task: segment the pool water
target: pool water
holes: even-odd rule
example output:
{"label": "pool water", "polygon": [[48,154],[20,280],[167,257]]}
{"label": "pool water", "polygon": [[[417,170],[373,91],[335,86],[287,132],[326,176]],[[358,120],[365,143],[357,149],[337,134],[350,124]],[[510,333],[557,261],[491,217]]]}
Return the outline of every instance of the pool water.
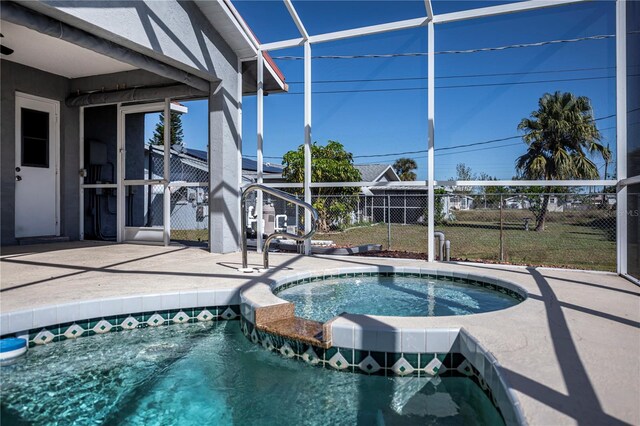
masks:
{"label": "pool water", "polygon": [[175,325],[118,332],[70,340],[32,348],[23,359],[0,370],[1,422],[3,426],[27,424],[96,424],[147,425],[184,424],[257,425],[306,424],[310,425],[459,424],[504,424],[501,417],[488,398],[474,382],[464,377],[420,378],[415,377],[393,378],[348,373],[313,367],[277,355],[249,342],[240,332],[238,321]]}
{"label": "pool water", "polygon": [[434,279],[401,277],[386,277],[374,276],[367,277],[330,279],[294,286],[277,293],[278,297],[294,303],[297,315],[309,319],[324,322],[344,312],[355,314],[363,314],[387,316],[436,316],[467,315],[504,309],[519,303],[517,299],[497,291],[474,285]]}

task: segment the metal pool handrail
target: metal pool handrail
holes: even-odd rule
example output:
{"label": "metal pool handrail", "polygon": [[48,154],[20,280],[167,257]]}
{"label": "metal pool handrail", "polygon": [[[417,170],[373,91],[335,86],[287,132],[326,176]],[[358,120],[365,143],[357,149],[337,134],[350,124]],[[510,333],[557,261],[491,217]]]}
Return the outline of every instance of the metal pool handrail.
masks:
{"label": "metal pool handrail", "polygon": [[316,233],[319,216],[317,210],[309,204],[298,199],[287,193],[261,184],[251,184],[243,189],[241,199],[241,209],[242,215],[241,219],[242,237],[242,269],[246,271],[248,266],[247,251],[247,247],[246,224],[247,220],[246,199],[247,195],[253,191],[260,190],[273,196],[304,208],[310,211],[312,218],[310,232],[301,236],[285,232],[275,232],[269,235],[265,241],[263,251],[263,263],[264,269],[268,269],[269,265],[268,257],[269,247],[272,240],[278,237],[292,239],[296,241],[303,241],[310,238]]}

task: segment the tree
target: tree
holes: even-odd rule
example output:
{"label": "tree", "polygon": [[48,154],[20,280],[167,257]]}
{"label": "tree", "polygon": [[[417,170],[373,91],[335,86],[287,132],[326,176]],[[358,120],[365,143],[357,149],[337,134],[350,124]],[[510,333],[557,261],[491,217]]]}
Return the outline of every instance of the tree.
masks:
{"label": "tree", "polygon": [[394,163],[392,167],[398,175],[402,181],[415,181],[417,177],[416,173],[412,171],[418,168],[417,164],[415,160],[410,158],[398,158]]}
{"label": "tree", "polygon": [[[177,143],[181,144],[184,138],[181,117],[181,113],[171,111],[170,122],[170,134],[171,146]],[[149,141],[151,144],[158,145],[164,145],[164,113],[162,112],[156,125],[153,136]]]}
{"label": "tree", "polygon": [[[600,143],[601,136],[595,122],[589,98],[582,96],[577,97],[571,93],[558,91],[553,94],[546,93],[539,100],[537,110],[532,112],[529,118],[522,119],[518,126],[518,130],[524,131],[523,141],[527,144],[527,152],[516,159],[516,170],[521,178],[546,180],[563,179],[597,179],[599,175],[598,168],[588,156],[600,156],[608,162],[612,153]],[[549,192],[551,188],[547,186],[540,207],[533,211],[536,218],[536,231],[543,231],[549,200]]]}
{"label": "tree", "polygon": [[[483,199],[484,208],[499,208],[502,200],[504,204],[504,195],[509,193],[509,189],[505,186],[493,185],[491,186],[484,186],[480,188],[480,192],[483,196],[482,201]],[[491,176],[484,172],[481,172],[477,177],[478,180],[485,181],[494,181],[499,180],[495,177]]]}
{"label": "tree", "polygon": [[[464,163],[458,163],[456,166],[456,178],[450,178],[450,180],[459,180],[457,181],[466,180],[474,180],[475,176],[472,172],[471,168]],[[468,194],[472,192],[472,187],[462,186],[457,187],[457,191],[463,194]]]}
{"label": "tree", "polygon": [[[346,151],[341,143],[329,140],[325,147],[315,142],[311,145],[312,167],[311,182],[356,182],[361,180],[360,171],[353,166],[353,154]],[[342,226],[350,223],[351,214],[354,210],[357,195],[360,191],[360,187],[346,187],[344,188],[312,188],[313,206],[319,212],[319,231],[324,232],[329,231],[331,226]],[[297,150],[287,152],[283,158],[283,178],[288,182],[303,183],[304,173],[304,145],[300,145]],[[297,194],[301,194],[302,190],[296,189]]]}

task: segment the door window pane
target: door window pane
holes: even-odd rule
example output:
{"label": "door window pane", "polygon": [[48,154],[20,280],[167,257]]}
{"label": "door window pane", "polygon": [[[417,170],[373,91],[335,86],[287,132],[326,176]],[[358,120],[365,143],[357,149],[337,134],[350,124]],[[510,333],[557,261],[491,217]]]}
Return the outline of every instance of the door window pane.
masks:
{"label": "door window pane", "polygon": [[49,113],[23,108],[21,109],[22,135],[22,166],[48,168],[49,164]]}

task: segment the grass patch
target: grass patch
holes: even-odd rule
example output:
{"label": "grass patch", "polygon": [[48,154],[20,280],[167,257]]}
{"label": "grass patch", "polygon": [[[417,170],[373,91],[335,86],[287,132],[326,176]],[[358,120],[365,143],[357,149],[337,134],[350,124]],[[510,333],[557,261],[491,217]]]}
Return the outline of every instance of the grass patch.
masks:
{"label": "grass patch", "polygon": [[[571,213],[550,213],[543,232],[534,232],[535,222],[531,220],[530,231],[524,231],[523,218],[533,216],[528,211],[505,211],[506,218],[503,222],[504,261],[516,264],[543,265],[595,270],[616,271],[615,216],[610,212],[579,212],[573,217]],[[457,221],[437,226],[436,230],[444,232],[447,239],[451,241],[451,256],[467,260],[500,261],[500,238],[499,211],[457,212]],[[317,234],[314,238],[332,240],[336,244],[343,246],[367,244],[382,244],[383,248],[398,251],[425,253],[427,246],[427,227],[420,225],[391,224],[391,245],[388,244],[388,224],[377,224],[372,226],[352,228],[343,232]]]}
{"label": "grass patch", "polygon": [[171,230],[171,240],[190,241],[207,242],[209,239],[208,229],[199,229],[195,230]]}

